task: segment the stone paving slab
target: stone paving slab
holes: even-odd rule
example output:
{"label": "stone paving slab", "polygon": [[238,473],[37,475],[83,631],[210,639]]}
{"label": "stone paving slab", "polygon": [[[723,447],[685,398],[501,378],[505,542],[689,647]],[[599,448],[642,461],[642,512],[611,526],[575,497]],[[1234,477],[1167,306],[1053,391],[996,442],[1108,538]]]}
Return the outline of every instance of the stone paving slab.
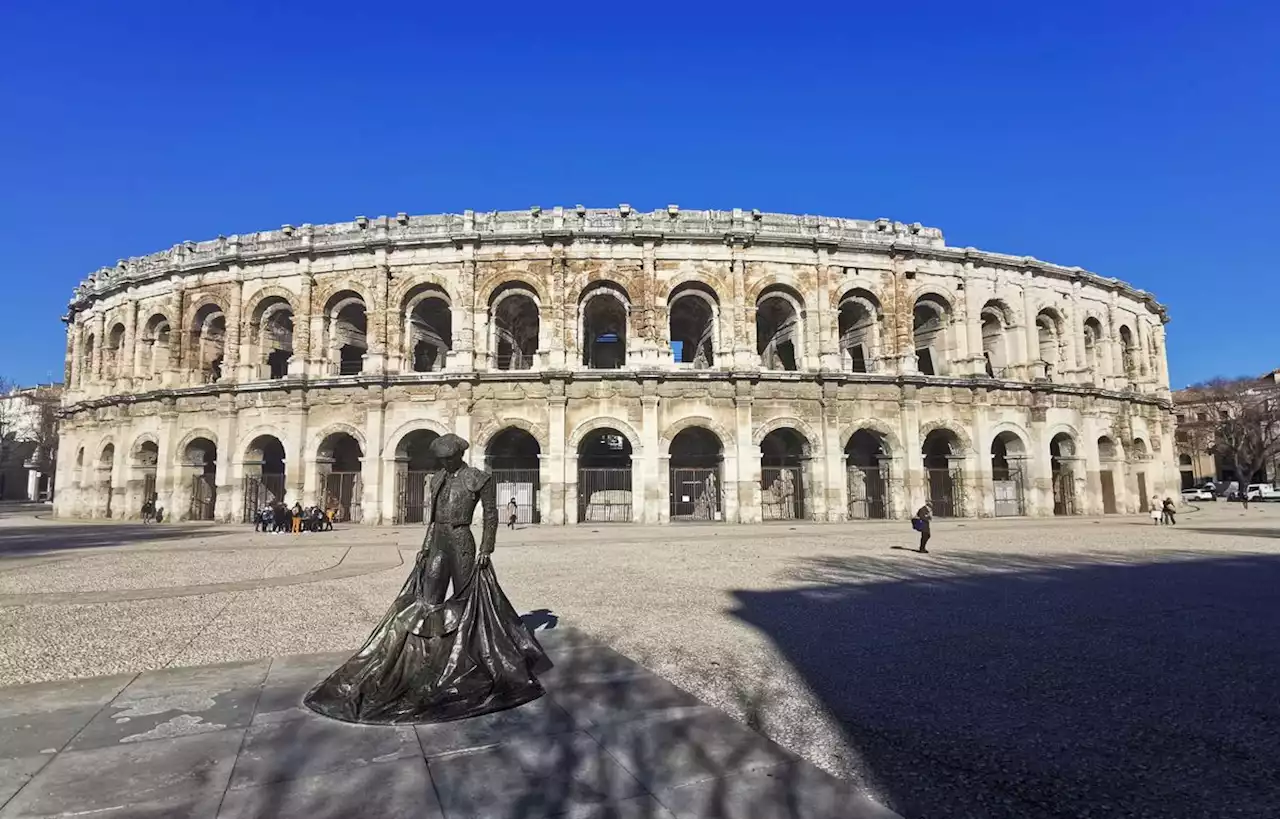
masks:
{"label": "stone paving slab", "polygon": [[686,819],[775,816],[799,819],[890,817],[894,815],[857,794],[851,784],[828,775],[624,657],[568,628],[539,632],[557,667],[544,678],[548,695],[523,707],[470,720],[421,726],[357,726],[319,717],[300,705],[304,693],[345,658],[344,654],[297,655],[260,661],[147,672],[132,678],[110,677],[1,689],[0,819],[165,817],[183,819],[294,819],[413,817],[449,819]]}

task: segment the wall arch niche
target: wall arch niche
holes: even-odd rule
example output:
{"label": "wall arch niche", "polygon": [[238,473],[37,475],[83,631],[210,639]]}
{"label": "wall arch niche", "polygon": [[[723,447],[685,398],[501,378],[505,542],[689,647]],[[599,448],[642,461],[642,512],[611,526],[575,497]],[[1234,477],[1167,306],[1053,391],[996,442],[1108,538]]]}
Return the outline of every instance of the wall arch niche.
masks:
{"label": "wall arch niche", "polygon": [[632,446],[626,435],[612,427],[600,427],[586,434],[578,444],[578,521],[595,523],[614,522],[629,522],[633,520],[633,497]]}
{"label": "wall arch niche", "polygon": [[541,522],[539,499],[540,487],[540,446],[532,433],[517,427],[507,427],[499,432],[488,442],[485,452],[485,463],[495,482],[500,521],[510,526],[536,524]]}
{"label": "wall arch niche", "polygon": [[669,450],[669,516],[671,521],[724,521],[723,486],[723,472],[724,456],[723,447],[718,436],[704,427],[691,426],[682,430],[672,439]]}

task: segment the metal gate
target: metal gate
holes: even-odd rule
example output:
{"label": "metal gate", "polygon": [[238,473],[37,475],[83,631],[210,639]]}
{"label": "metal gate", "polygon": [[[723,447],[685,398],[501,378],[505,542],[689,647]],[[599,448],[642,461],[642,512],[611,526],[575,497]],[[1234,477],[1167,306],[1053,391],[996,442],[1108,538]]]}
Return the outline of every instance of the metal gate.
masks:
{"label": "metal gate", "polygon": [[192,476],[189,511],[188,518],[192,520],[200,520],[213,521],[216,503],[216,487],[213,475],[201,474]]}
{"label": "metal gate", "polygon": [[927,478],[928,499],[932,502],[932,515],[937,518],[950,518],[963,516],[963,473],[958,469],[926,468]]}
{"label": "metal gate", "polygon": [[155,473],[146,473],[143,475],[142,498],[144,502],[151,500],[152,496],[156,494],[156,477]]}
{"label": "metal gate", "polygon": [[1114,474],[1111,470],[1102,470],[1099,474],[1101,486],[1104,514],[1117,514],[1117,507]]}
{"label": "metal gate", "polygon": [[889,466],[885,464],[878,467],[847,466],[848,512],[850,519],[887,519],[889,515],[888,493],[889,473]]}
{"label": "metal gate", "polygon": [[1150,504],[1147,496],[1146,479],[1145,473],[1137,473],[1137,481],[1139,504],[1139,511],[1145,513],[1150,512]]}
{"label": "metal gate", "polygon": [[1076,515],[1074,475],[1070,469],[1061,469],[1052,475],[1052,484],[1054,507],[1054,515]]}
{"label": "metal gate", "polygon": [[539,472],[538,468],[490,469],[496,488],[500,523],[505,524],[510,521],[512,507],[511,500],[515,501],[515,523],[524,525],[540,523],[540,512],[538,508]]}
{"label": "metal gate", "polygon": [[630,467],[615,468],[581,467],[578,471],[578,505],[580,522],[631,522],[633,517],[632,471]]}
{"label": "metal gate", "polygon": [[243,477],[242,488],[243,499],[242,508],[242,523],[252,523],[257,512],[267,506],[284,501],[285,495],[285,474],[274,474],[248,475]]}
{"label": "metal gate", "polygon": [[360,472],[331,472],[323,475],[323,510],[333,512],[333,522],[359,522],[361,514],[360,495]]}
{"label": "metal gate", "polygon": [[801,467],[784,466],[782,467],[762,467],[761,492],[762,516],[763,520],[793,520],[805,518],[805,501]]}
{"label": "metal gate", "polygon": [[1020,516],[1025,515],[1024,485],[1023,476],[1020,470],[1010,469],[1003,478],[993,480],[994,508],[995,517]]}
{"label": "metal gate", "polygon": [[395,523],[400,524],[414,524],[423,523],[428,513],[430,483],[433,471],[399,471],[396,476],[397,501]]}
{"label": "metal gate", "polygon": [[694,520],[723,521],[725,517],[723,507],[723,492],[718,468],[704,468],[670,467],[670,520]]}

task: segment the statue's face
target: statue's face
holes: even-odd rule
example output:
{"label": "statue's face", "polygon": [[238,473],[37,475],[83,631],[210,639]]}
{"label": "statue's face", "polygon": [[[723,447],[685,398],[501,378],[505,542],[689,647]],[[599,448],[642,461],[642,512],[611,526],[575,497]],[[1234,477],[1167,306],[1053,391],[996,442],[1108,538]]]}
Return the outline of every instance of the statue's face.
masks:
{"label": "statue's face", "polygon": [[445,469],[450,472],[456,472],[463,464],[463,460],[461,454],[452,454],[442,459],[442,462]]}

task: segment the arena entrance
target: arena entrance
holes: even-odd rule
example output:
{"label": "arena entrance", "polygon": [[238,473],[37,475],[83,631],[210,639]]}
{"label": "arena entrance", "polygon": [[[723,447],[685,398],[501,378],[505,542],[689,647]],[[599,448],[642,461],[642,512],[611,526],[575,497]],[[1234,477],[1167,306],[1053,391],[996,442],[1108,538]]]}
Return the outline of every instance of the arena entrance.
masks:
{"label": "arena entrance", "polygon": [[848,495],[847,507],[849,519],[886,519],[890,517],[890,508],[888,500],[888,489],[890,474],[890,463],[888,451],[882,436],[869,430],[859,429],[850,438],[845,448],[846,462],[846,479]]}
{"label": "arena entrance", "polygon": [[217,493],[217,476],[216,472],[217,450],[216,444],[207,438],[199,437],[192,440],[186,447],[183,458],[184,465],[190,476],[190,496],[187,516],[189,520],[213,521],[215,516]]}
{"label": "arena entrance", "polygon": [[723,450],[719,437],[703,427],[690,427],[676,434],[670,445],[669,490],[669,516],[671,521],[724,521],[723,490]]}
{"label": "arena entrance", "polygon": [[408,433],[401,438],[396,450],[396,507],[394,522],[398,524],[423,523],[427,514],[430,478],[438,468],[437,460],[430,450],[431,443],[440,436],[432,430],[419,429]]}
{"label": "arena entrance", "polygon": [[1051,478],[1053,497],[1053,511],[1055,516],[1077,515],[1074,472],[1072,467],[1076,452],[1074,440],[1066,433],[1059,433],[1050,441]]}
{"label": "arena entrance", "polygon": [[285,450],[279,439],[271,435],[263,435],[255,438],[249,445],[243,462],[242,495],[242,522],[252,523],[257,512],[265,507],[285,502]]}
{"label": "arena entrance", "polygon": [[991,462],[994,500],[994,517],[1022,516],[1026,514],[1025,503],[1025,476],[1021,465],[1025,462],[1025,447],[1016,434],[1007,431],[999,434],[993,439],[991,446]]}
{"label": "arena entrance", "polygon": [[578,522],[602,523],[607,522],[632,522],[633,515],[632,447],[626,436],[611,428],[599,428],[588,433],[578,445]]}
{"label": "arena entrance", "polygon": [[361,466],[363,453],[357,440],[350,433],[336,432],[327,436],[320,445],[317,457],[317,471],[320,477],[322,508],[331,513],[333,522],[360,522],[362,515],[361,499],[362,491]]}
{"label": "arena entrance", "polygon": [[807,519],[805,464],[807,460],[808,443],[800,433],[790,428],[780,428],[770,432],[761,442],[761,504],[763,521]]}
{"label": "arena entrance", "polygon": [[922,450],[926,478],[927,498],[932,502],[934,518],[961,517],[964,512],[964,476],[961,464],[961,446],[955,432],[945,429],[935,429],[926,436]]}
{"label": "arena entrance", "polygon": [[536,439],[527,431],[514,427],[507,427],[492,438],[486,448],[486,467],[491,473],[495,483],[500,523],[508,523],[514,510],[516,524],[536,524],[541,522],[538,501],[540,485],[540,447]]}

